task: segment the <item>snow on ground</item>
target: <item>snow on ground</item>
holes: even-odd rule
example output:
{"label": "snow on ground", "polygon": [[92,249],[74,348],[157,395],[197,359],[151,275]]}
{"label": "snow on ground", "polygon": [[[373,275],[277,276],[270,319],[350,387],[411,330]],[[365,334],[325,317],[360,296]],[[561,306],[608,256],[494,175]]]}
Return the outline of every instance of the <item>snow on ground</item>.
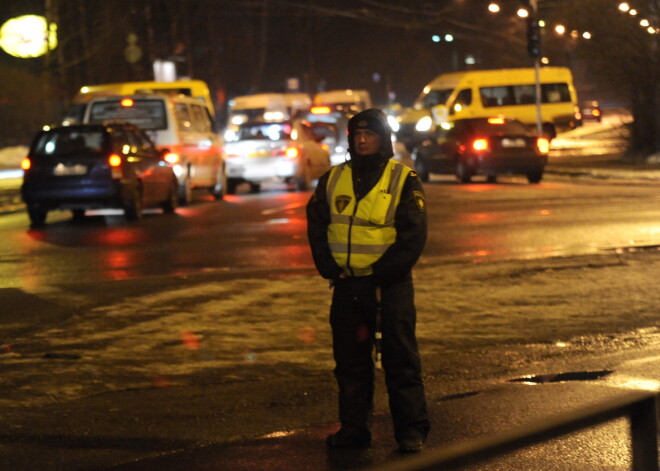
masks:
{"label": "snow on ground", "polygon": [[0,149],[0,168],[6,168],[13,169],[20,168],[20,163],[22,158],[26,156],[29,150],[27,146],[14,146]]}

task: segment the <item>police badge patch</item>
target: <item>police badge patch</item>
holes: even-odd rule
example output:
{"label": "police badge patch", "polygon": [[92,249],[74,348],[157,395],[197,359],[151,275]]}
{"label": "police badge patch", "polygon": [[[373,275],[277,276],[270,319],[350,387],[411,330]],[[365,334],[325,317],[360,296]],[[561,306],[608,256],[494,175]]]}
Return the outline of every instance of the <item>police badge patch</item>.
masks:
{"label": "police badge patch", "polygon": [[335,199],[335,206],[336,210],[340,213],[342,213],[345,208],[347,207],[351,200],[351,196],[347,195],[338,195]]}
{"label": "police badge patch", "polygon": [[425,202],[424,195],[422,192],[418,191],[413,191],[415,202],[420,212],[424,212],[425,210]]}

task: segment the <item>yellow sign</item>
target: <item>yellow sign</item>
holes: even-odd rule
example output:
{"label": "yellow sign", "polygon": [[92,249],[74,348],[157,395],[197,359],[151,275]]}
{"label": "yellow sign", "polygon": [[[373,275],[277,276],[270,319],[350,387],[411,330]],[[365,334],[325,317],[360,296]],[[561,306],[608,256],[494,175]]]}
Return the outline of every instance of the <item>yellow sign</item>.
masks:
{"label": "yellow sign", "polygon": [[0,47],[6,51],[10,55],[21,58],[27,58],[38,57],[53,49],[57,46],[57,27],[53,22],[49,25],[44,17],[33,15],[25,15],[11,19],[4,23],[0,30]]}

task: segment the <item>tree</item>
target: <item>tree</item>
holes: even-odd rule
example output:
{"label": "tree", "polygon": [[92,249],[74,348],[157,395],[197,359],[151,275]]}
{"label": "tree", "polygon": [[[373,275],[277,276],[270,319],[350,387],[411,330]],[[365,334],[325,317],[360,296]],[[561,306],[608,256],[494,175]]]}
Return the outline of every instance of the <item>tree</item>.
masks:
{"label": "tree", "polygon": [[561,12],[562,20],[569,30],[588,31],[593,35],[591,40],[578,42],[576,52],[586,64],[594,81],[625,91],[633,116],[633,123],[631,127],[631,156],[643,156],[660,152],[660,33],[651,34],[647,29],[640,26],[640,19],[647,18],[655,28],[660,27],[660,0],[638,0],[634,2],[639,14],[635,16],[619,11],[615,1],[605,5],[599,0],[582,0],[578,2],[570,2]]}

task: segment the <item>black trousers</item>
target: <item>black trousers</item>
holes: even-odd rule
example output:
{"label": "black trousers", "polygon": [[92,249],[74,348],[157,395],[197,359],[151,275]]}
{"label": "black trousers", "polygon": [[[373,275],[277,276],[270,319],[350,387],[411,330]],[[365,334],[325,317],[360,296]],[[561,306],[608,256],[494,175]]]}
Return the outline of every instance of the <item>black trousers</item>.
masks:
{"label": "black trousers", "polygon": [[[374,373],[373,350],[377,308],[376,283],[372,276],[340,280],[335,286],[332,299],[330,318],[333,336],[333,350],[336,367],[334,371],[339,386],[339,416],[343,429],[363,435],[369,433],[373,409]],[[412,275],[400,281],[381,288],[382,361],[396,441],[408,438],[426,438],[430,428],[421,373],[421,364],[415,332],[416,314]]]}

